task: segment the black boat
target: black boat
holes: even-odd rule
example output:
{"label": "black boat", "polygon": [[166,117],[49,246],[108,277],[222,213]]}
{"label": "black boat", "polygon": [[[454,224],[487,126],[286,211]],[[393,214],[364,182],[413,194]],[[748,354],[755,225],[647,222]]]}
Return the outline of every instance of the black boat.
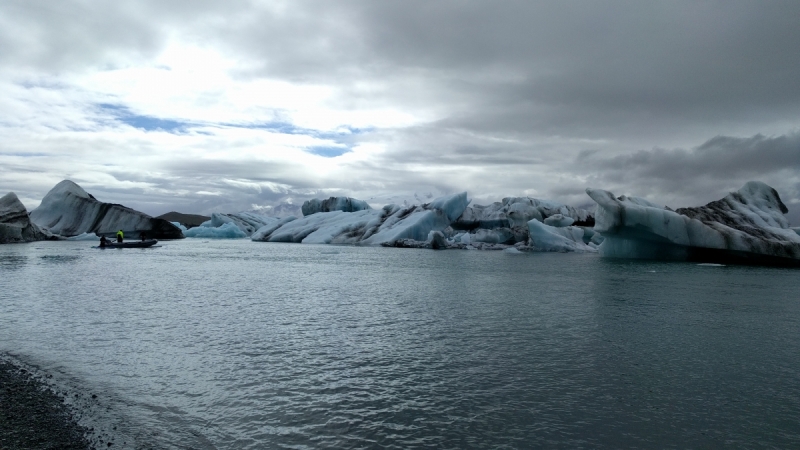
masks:
{"label": "black boat", "polygon": [[100,246],[96,248],[143,248],[150,247],[156,244],[158,241],[154,239],[148,239],[150,240],[138,241],[133,241],[118,243],[120,242],[109,242],[104,246]]}

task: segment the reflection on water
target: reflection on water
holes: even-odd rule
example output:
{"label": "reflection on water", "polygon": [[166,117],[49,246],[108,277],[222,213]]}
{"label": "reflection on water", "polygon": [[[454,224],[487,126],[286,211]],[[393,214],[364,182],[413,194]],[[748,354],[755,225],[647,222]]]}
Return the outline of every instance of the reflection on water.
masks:
{"label": "reflection on water", "polygon": [[644,447],[797,446],[800,439],[793,420],[800,412],[796,331],[800,315],[795,288],[796,270],[738,267],[703,267],[691,264],[604,260],[594,255],[527,254],[265,244],[246,241],[167,241],[162,248],[102,253],[80,243],[60,242],[0,247],[0,262],[0,270],[14,275],[0,277],[0,351],[11,352],[55,375],[64,388],[100,395],[77,403],[86,422],[117,436],[114,442],[162,448],[365,447]]}
{"label": "reflection on water", "polygon": [[43,255],[39,257],[43,262],[59,264],[57,263],[72,263],[78,260],[81,256],[73,255],[53,255],[47,254],[49,255]]}
{"label": "reflection on water", "polygon": [[22,268],[27,262],[27,256],[23,255],[15,254],[0,254],[0,270],[14,270]]}

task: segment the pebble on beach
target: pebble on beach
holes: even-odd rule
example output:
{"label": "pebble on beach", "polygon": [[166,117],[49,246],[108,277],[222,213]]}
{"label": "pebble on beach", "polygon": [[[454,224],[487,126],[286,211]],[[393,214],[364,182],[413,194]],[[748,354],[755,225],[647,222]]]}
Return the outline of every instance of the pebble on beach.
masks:
{"label": "pebble on beach", "polygon": [[31,373],[8,362],[0,360],[0,449],[48,449],[85,450],[93,447],[85,436],[86,429],[76,423],[62,399],[34,377]]}

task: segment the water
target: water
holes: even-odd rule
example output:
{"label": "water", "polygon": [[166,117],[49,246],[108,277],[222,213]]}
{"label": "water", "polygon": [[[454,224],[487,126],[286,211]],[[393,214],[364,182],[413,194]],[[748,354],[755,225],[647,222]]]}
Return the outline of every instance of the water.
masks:
{"label": "water", "polygon": [[542,447],[581,448],[798,447],[800,443],[800,304],[798,270],[608,260],[592,255],[417,250],[253,243],[247,240],[207,241],[186,239],[150,249],[96,250],[85,242],[50,242],[0,246],[0,352],[8,353],[48,374],[99,440],[113,440],[116,448],[353,448],[372,447],[509,448]]}

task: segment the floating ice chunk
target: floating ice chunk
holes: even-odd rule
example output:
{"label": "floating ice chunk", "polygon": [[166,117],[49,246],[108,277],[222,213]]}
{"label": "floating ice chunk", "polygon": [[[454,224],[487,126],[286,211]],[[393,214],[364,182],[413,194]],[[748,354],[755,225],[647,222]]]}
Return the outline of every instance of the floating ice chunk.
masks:
{"label": "floating ice chunk", "polygon": [[587,193],[598,205],[595,229],[606,238],[599,248],[602,255],[618,257],[690,260],[717,262],[792,265],[800,265],[800,235],[788,227],[788,221],[784,214],[788,211],[775,190],[764,183],[750,181],[737,191],[704,206],[693,208],[681,208],[674,211],[639,199],[624,196],[616,198],[608,191],[587,189]]}
{"label": "floating ice chunk", "polygon": [[579,227],[554,227],[533,219],[528,222],[528,226],[530,235],[530,246],[539,251],[572,252],[595,252],[596,249],[584,243],[584,229]]}
{"label": "floating ice chunk", "polygon": [[237,239],[246,238],[247,236],[235,223],[229,222],[217,227],[206,227],[200,226],[191,228],[184,232],[184,235],[188,238],[202,238],[225,239]]}

